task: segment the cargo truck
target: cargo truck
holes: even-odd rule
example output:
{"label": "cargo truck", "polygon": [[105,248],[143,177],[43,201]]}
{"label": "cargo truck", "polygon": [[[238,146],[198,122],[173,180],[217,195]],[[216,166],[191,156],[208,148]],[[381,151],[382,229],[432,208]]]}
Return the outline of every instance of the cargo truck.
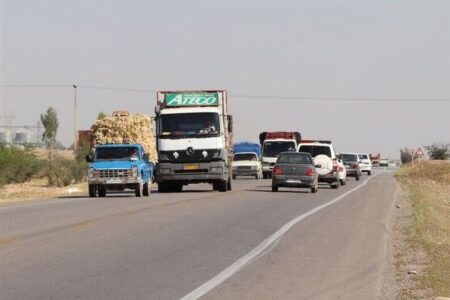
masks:
{"label": "cargo truck", "polygon": [[199,183],[211,183],[214,190],[224,192],[231,190],[232,164],[233,151],[232,146],[232,117],[228,112],[228,105],[227,92],[223,90],[195,90],[193,91],[163,91],[157,92],[157,104],[155,108],[156,138],[159,161],[157,165],[156,178],[159,192],[181,192],[184,185]]}
{"label": "cargo truck", "polygon": [[370,155],[370,159],[373,166],[378,167],[380,166],[381,154],[379,153],[371,153]]}
{"label": "cargo truck", "polygon": [[262,174],[261,154],[261,150],[260,145],[256,143],[246,142],[242,142],[234,144],[234,153],[232,167],[233,165],[233,180],[238,176],[253,176],[257,179],[261,179],[263,175]]}
{"label": "cargo truck", "polygon": [[262,148],[262,156],[263,178],[271,178],[273,168],[278,157],[279,153],[287,151],[297,151],[297,147],[301,140],[301,134],[298,132],[262,132],[259,136],[260,143]]}

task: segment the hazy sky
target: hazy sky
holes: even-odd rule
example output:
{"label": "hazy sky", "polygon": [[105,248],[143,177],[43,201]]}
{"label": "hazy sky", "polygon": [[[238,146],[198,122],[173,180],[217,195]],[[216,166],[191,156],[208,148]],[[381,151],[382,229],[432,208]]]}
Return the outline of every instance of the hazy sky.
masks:
{"label": "hazy sky", "polygon": [[[259,132],[271,130],[299,130],[305,138],[332,139],[338,151],[378,152],[396,158],[402,146],[415,147],[438,141],[450,142],[450,1],[361,1],[280,1],[185,1],[126,1],[2,0],[1,5],[1,85],[38,85],[62,87],[21,88],[1,87],[0,114],[16,116],[12,125],[34,125],[49,106],[56,108],[60,122],[58,138],[66,146],[73,142],[74,90],[72,84],[78,84],[78,129],[88,129],[100,111],[109,114],[118,108],[153,115],[156,98],[155,93],[92,89],[86,86],[102,86],[131,89],[159,90],[172,89],[228,89],[230,96],[230,106],[235,122],[235,141],[248,140],[257,141]],[[270,96],[346,98],[416,98],[421,99],[442,98],[448,101],[429,102],[284,100],[275,99]],[[247,99],[238,95],[262,95],[268,98]]]}

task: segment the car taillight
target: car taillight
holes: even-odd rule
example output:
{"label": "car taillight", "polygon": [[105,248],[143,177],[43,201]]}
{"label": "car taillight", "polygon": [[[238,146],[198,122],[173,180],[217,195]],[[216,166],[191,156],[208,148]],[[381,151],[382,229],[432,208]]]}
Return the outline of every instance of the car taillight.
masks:
{"label": "car taillight", "polygon": [[357,163],[353,163],[352,166],[353,169],[357,169],[359,166]]}
{"label": "car taillight", "polygon": [[273,170],[273,175],[281,175],[283,174],[282,170],[279,166],[275,166]]}
{"label": "car taillight", "polygon": [[306,171],[306,176],[313,176],[315,173],[315,169],[311,169],[313,168],[309,169]]}
{"label": "car taillight", "polygon": [[337,162],[333,162],[333,171],[336,172],[338,171],[339,167],[338,163]]}

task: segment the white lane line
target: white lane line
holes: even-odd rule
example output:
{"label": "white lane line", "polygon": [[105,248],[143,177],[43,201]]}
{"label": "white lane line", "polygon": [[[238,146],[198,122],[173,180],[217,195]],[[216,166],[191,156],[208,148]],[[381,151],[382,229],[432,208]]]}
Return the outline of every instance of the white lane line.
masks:
{"label": "white lane line", "polygon": [[337,202],[366,185],[368,181],[380,174],[380,172],[369,177],[361,184],[328,202],[313,209],[312,210],[293,219],[284,225],[278,230],[245,255],[211,279],[203,284],[193,291],[181,298],[181,300],[185,300],[198,299],[219,285],[232,276],[254,259],[270,246],[270,245],[278,240],[290,229],[295,225],[304,219]]}

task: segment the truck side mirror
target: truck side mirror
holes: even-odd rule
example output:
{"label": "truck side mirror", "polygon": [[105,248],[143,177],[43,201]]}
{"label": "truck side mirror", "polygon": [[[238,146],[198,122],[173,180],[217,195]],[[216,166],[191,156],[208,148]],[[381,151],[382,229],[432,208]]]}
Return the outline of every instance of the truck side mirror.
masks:
{"label": "truck side mirror", "polygon": [[143,156],[143,160],[145,161],[149,161],[149,157],[148,153],[145,153]]}
{"label": "truck side mirror", "polygon": [[86,155],[85,159],[87,160],[85,161],[89,163],[92,162],[92,156],[90,155]]}
{"label": "truck side mirror", "polygon": [[231,115],[227,115],[226,118],[227,116],[228,126],[228,132],[231,133],[233,132],[233,120]]}

